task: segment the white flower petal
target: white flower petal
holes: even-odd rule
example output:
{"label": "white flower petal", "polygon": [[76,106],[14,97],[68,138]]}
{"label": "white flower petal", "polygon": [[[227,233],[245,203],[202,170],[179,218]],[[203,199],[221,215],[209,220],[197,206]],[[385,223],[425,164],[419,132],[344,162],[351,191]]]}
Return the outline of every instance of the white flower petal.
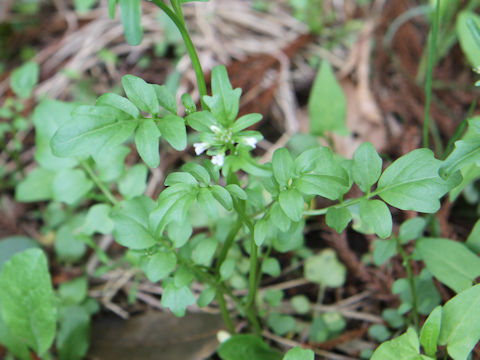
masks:
{"label": "white flower petal", "polygon": [[258,141],[255,137],[247,137],[243,139],[244,144],[253,148],[254,150],[256,147],[256,143],[257,145]]}
{"label": "white flower petal", "polygon": [[211,125],[210,128],[210,130],[216,134],[220,133],[221,131],[221,130],[218,126],[214,125]]}
{"label": "white flower petal", "polygon": [[211,146],[207,143],[203,142],[200,143],[195,143],[193,144],[195,151],[196,155],[200,155],[201,154]]}
{"label": "white flower petal", "polygon": [[214,165],[223,166],[224,162],[224,155],[222,154],[217,154],[219,155],[214,155],[211,160]]}

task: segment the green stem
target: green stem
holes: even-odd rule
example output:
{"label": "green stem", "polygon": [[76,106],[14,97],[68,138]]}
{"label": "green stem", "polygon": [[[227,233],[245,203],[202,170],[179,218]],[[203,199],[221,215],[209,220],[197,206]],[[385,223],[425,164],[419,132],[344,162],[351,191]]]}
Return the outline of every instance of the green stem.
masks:
{"label": "green stem", "polygon": [[235,334],[235,328],[229,312],[227,306],[224,296],[225,295],[221,292],[217,292],[216,297],[219,304],[220,309],[222,316],[223,319],[226,324],[228,329],[231,334]]}
{"label": "green stem", "polygon": [[247,308],[251,308],[254,304],[257,286],[257,281],[258,259],[258,247],[255,242],[253,232],[252,232],[251,236],[250,259],[249,285],[249,292],[246,304]]}
{"label": "green stem", "polygon": [[190,58],[196,75],[199,93],[200,93],[202,108],[207,108],[203,101],[203,97],[207,95],[207,90],[206,83],[202,68],[197,52],[186,27],[183,18],[183,14],[180,5],[174,0],[172,1],[172,5],[175,7],[175,11],[178,11],[180,15],[173,11],[161,0],[153,0],[151,1],[161,8],[174,23],[180,32],[187,49]]}
{"label": "green stem", "polygon": [[217,274],[219,273],[221,266],[224,262],[228,254],[228,252],[232,245],[238,232],[240,229],[243,223],[241,217],[238,217],[236,222],[235,223],[231,228],[223,245],[217,261],[216,268],[215,270]]}
{"label": "green stem", "polygon": [[424,147],[429,148],[429,139],[430,117],[430,111],[432,92],[433,70],[435,63],[435,53],[437,41],[438,27],[439,27],[440,1],[442,0],[437,0],[435,15],[433,22],[432,32],[431,33],[429,46],[428,61],[427,76],[425,89],[426,99],[425,110],[424,114],[423,135],[423,143]]}
{"label": "green stem", "polygon": [[409,257],[403,247],[400,243],[399,239],[397,237],[397,248],[403,259],[405,266],[410,287],[412,298],[412,316],[414,325],[418,333],[419,330],[419,317],[418,310],[417,297],[415,285],[415,281]]}
{"label": "green stem", "polygon": [[114,206],[119,204],[119,202],[114,196],[112,193],[105,185],[95,173],[89,164],[85,161],[81,161],[80,163],[81,165],[96,185],[101,191],[105,196],[112,204]]}
{"label": "green stem", "polygon": [[348,207],[355,204],[359,203],[362,200],[366,198],[367,199],[376,195],[375,193],[372,193],[367,196],[363,196],[359,198],[347,200],[340,204],[337,204],[326,207],[321,209],[309,210],[303,212],[304,217],[305,216],[312,216],[325,215],[330,208],[341,208]]}
{"label": "green stem", "polygon": [[185,27],[186,27],[185,19],[183,13],[179,0],[171,0],[171,3],[174,10],[179,19],[180,19]]}
{"label": "green stem", "polygon": [[449,141],[443,154],[442,159],[446,159],[453,149],[454,144],[462,135],[467,125],[468,121],[472,115],[476,107],[477,101],[475,98],[470,107],[467,115],[460,124],[457,128],[455,132]]}

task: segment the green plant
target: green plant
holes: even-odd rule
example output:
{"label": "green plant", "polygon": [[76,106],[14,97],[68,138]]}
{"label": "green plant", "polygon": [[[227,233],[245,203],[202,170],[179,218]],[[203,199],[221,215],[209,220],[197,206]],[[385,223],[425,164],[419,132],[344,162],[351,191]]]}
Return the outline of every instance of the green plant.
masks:
{"label": "green plant", "polygon": [[[16,189],[16,199],[20,201],[51,201],[45,218],[46,230],[56,234],[55,252],[63,261],[76,262],[83,256],[87,245],[92,247],[107,266],[113,262],[95,245],[93,234],[112,234],[117,242],[127,248],[129,262],[142,270],[150,281],[163,283],[162,305],[178,316],[184,316],[189,305],[205,306],[216,300],[231,336],[219,349],[219,356],[224,360],[263,359],[281,359],[282,355],[268,346],[261,338],[263,315],[268,326],[279,335],[297,331],[295,318],[275,311],[284,293],[269,292],[260,297],[258,290],[263,274],[278,276],[281,264],[270,254],[302,249],[305,218],[325,215],[328,226],[341,233],[352,220],[355,231],[380,237],[375,247],[374,260],[378,265],[399,252],[403,258],[409,278],[395,286],[403,304],[397,315],[411,312],[411,328],[403,335],[380,346],[373,355],[373,359],[400,358],[434,358],[438,344],[445,345],[453,359],[465,359],[480,337],[477,326],[480,315],[475,309],[479,288],[471,284],[478,275],[478,256],[464,245],[446,239],[422,238],[427,221],[419,217],[403,224],[398,235],[392,236],[392,216],[389,207],[432,214],[439,210],[441,197],[463,184],[460,171],[478,162],[480,128],[475,120],[470,121],[471,139],[457,140],[455,149],[444,161],[436,159],[429,149],[417,149],[397,159],[383,170],[383,161],[371,143],[362,144],[351,159],[343,159],[324,146],[316,146],[293,156],[287,148],[276,149],[270,162],[261,165],[251,152],[263,135],[248,128],[261,120],[261,114],[249,114],[238,118],[241,89],[232,89],[225,66],[217,66],[212,70],[211,96],[207,91],[202,69],[185,24],[181,5],[190,1],[171,0],[171,7],[159,0],[153,0],[179,28],[196,73],[201,101],[199,110],[187,94],[181,95],[186,116],[180,117],[174,95],[166,86],[151,84],[134,75],[124,75],[122,83],[126,97],[111,93],[100,96],[94,105],[79,105],[44,99],[37,107],[34,116],[37,148],[35,156],[40,166],[26,176]],[[5,264],[0,275],[0,317],[0,339],[14,355],[27,359],[29,349],[45,357],[54,340],[57,320],[60,324],[56,343],[59,354],[65,358],[81,358],[86,350],[85,340],[89,317],[95,310],[85,295],[86,279],[80,278],[59,288],[60,303],[56,305],[44,255],[38,248],[15,255]],[[187,147],[187,126],[198,132],[199,141],[193,144],[196,155],[206,154],[209,158],[195,158],[167,176],[164,189],[156,200],[144,196],[149,168],[159,167],[161,141],[180,151]],[[332,103],[327,123],[314,129],[320,135],[329,130],[344,131],[345,110],[340,90],[328,64],[323,63],[313,90],[329,100],[310,107],[311,116],[317,116]],[[345,268],[329,249],[315,256],[306,255],[305,278],[320,286],[317,301],[321,303],[325,287],[340,287],[345,280]],[[345,326],[345,320],[337,313],[318,314],[312,311],[311,339],[319,342],[337,335]],[[437,303],[420,303],[419,284],[431,283],[432,275],[459,294],[440,308]],[[126,38],[132,45],[141,42],[140,1],[120,1]],[[248,320],[250,334],[235,334],[235,321],[226,301],[234,305],[238,314]],[[19,295],[13,283],[25,284],[39,290],[28,295],[31,308],[9,296]],[[143,163],[126,167],[125,160],[131,149],[123,144],[132,140]],[[293,348],[283,358],[289,360],[313,359],[313,351]],[[408,262],[422,258],[431,274],[413,275]],[[310,313],[309,300],[296,298],[297,313]],[[354,183],[363,194],[356,198],[343,199]],[[197,299],[190,287],[195,279],[204,286]],[[332,205],[318,209],[314,207],[318,197],[330,200]],[[429,314],[418,339],[419,314]],[[413,253],[407,254],[406,243],[419,237]],[[370,331],[379,338],[390,336],[379,328]],[[237,296],[233,289],[249,289],[245,296]],[[114,14],[117,1],[109,0],[110,12]],[[71,306],[78,310],[78,318],[70,318]],[[401,323],[392,311],[384,316]],[[43,312],[29,311],[41,305]],[[420,355],[419,344],[423,346],[426,355]],[[31,268],[31,272],[18,271],[23,267]],[[465,316],[476,321],[461,321]],[[41,325],[41,331],[31,331]]]}

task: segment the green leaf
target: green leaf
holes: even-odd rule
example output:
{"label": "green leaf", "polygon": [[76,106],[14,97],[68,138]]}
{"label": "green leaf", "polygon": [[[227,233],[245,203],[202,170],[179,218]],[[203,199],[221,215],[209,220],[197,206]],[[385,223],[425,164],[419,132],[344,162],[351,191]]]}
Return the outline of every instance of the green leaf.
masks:
{"label": "green leaf", "polygon": [[310,133],[321,136],[327,131],[332,131],[344,134],[347,132],[345,123],[346,119],[346,99],[342,89],[339,84],[335,76],[331,66],[327,61],[323,61],[314,82],[310,95],[308,103],[308,107],[310,118]]}
{"label": "green leaf", "polygon": [[[414,276],[413,279],[415,287],[418,312],[423,315],[428,315],[435,307],[441,303],[441,297],[437,290],[433,281],[432,276],[428,270],[424,269],[418,276]],[[392,294],[398,294],[403,304],[398,309],[399,313],[404,314],[411,310],[413,305],[413,297],[412,297],[410,281],[406,277],[395,281],[392,287]]]}
{"label": "green leaf", "polygon": [[438,343],[443,346],[447,344],[447,350],[450,356],[455,360],[461,360],[466,359],[480,338],[480,318],[478,310],[480,306],[480,285],[475,285],[454,297],[443,306],[440,336]]}
{"label": "green leaf", "polygon": [[279,261],[275,258],[270,257],[265,259],[264,259],[262,263],[262,272],[273,277],[277,277],[280,275],[281,271],[281,267]]}
{"label": "green leaf", "polygon": [[135,119],[140,117],[140,113],[137,108],[131,101],[124,97],[113,93],[106,93],[99,97],[96,102],[96,106],[110,106],[122,111],[130,116]]}
{"label": "green leaf", "polygon": [[135,121],[116,121],[117,110],[109,107],[97,106],[79,106],[73,111],[71,120],[59,128],[51,140],[52,149],[54,154],[61,157],[94,155],[104,151],[109,151],[110,149],[119,145],[129,138],[137,125]]}
{"label": "green leaf", "polygon": [[469,249],[478,254],[480,253],[480,220],[477,220],[477,221],[474,226],[465,243],[465,244]]}
{"label": "green leaf", "polygon": [[5,262],[9,260],[15,253],[21,252],[30,248],[36,248],[40,245],[34,240],[28,237],[20,235],[12,236],[0,239],[0,270]]}
{"label": "green leaf", "polygon": [[322,196],[331,200],[336,200],[348,190],[348,184],[343,177],[339,177],[327,175],[306,174],[299,177],[301,178],[295,180],[295,185],[298,190],[307,195],[317,195]]}
{"label": "green leaf", "polygon": [[449,184],[438,176],[438,171],[442,162],[434,158],[432,152],[427,149],[417,149],[401,157],[391,164],[384,172],[380,178],[376,192],[384,201],[393,206],[405,210],[411,210],[428,213],[435,213],[440,207],[440,199],[450,188]]}
{"label": "green leaf", "polygon": [[212,194],[215,198],[226,210],[231,211],[233,208],[233,201],[231,196],[229,192],[223,187],[219,185],[212,185],[211,190]]}
{"label": "green leaf", "polygon": [[79,360],[84,359],[89,347],[90,335],[90,315],[86,309],[82,306],[74,305],[62,309],[60,312],[60,324],[56,342],[56,346],[58,350],[60,360]]}
{"label": "green leaf", "polygon": [[149,215],[155,207],[155,203],[149,198],[143,196],[121,202],[121,207],[112,214],[112,218],[115,224],[114,232],[113,233],[116,241],[122,245],[135,250],[139,250],[148,248],[154,245],[156,242],[154,235],[149,230],[148,223]]}
{"label": "green leaf", "polygon": [[406,221],[400,226],[399,231],[399,239],[402,244],[404,244],[411,240],[419,238],[423,233],[426,225],[426,221],[424,218],[416,217]]}
{"label": "green leaf", "polygon": [[383,342],[387,340],[391,337],[391,333],[385,325],[381,324],[376,324],[369,327],[368,331],[368,335],[378,342]]}
{"label": "green leaf", "polygon": [[296,222],[301,221],[304,207],[304,201],[303,197],[300,192],[294,189],[289,189],[280,193],[279,198],[279,203],[281,208],[284,212],[292,221]]}
{"label": "green leaf", "polygon": [[157,84],[153,85],[153,86],[160,106],[174,115],[177,115],[177,104],[175,98],[170,91],[165,85],[155,85]]}
{"label": "green leaf", "polygon": [[166,278],[173,272],[177,264],[177,258],[174,253],[169,251],[168,252],[160,251],[150,256],[148,255],[143,258],[140,263],[140,266],[142,270],[146,275],[149,281],[154,283]]}
{"label": "green leaf", "polygon": [[440,173],[445,179],[456,171],[464,168],[472,164],[480,165],[480,141],[479,137],[456,141],[455,144],[455,148],[452,152],[447,158],[440,169]]}
{"label": "green leaf", "polygon": [[108,0],[109,17],[112,19],[116,18],[115,17],[115,14],[116,6],[119,0]]}
{"label": "green leaf", "polygon": [[371,360],[396,360],[400,359],[405,360],[417,360],[421,359],[419,351],[419,342],[417,334],[413,328],[409,328],[406,333],[392,340],[386,342],[382,344],[377,348],[372,357]]}
{"label": "green leaf", "polygon": [[326,221],[327,225],[331,227],[340,234],[346,228],[352,219],[352,216],[350,212],[347,208],[338,208],[332,207],[327,210],[326,217]]}
{"label": "green leaf", "polygon": [[217,121],[209,111],[201,111],[199,112],[195,112],[189,115],[185,119],[187,124],[195,130],[202,133],[207,132],[211,132],[210,126],[217,124]]}
{"label": "green leaf", "polygon": [[143,30],[141,24],[141,0],[120,0],[121,17],[121,21],[124,28],[124,32],[127,42],[131,45],[138,45],[141,43],[143,35]]}
{"label": "green leaf", "polygon": [[16,186],[15,193],[15,199],[20,202],[35,202],[49,200],[53,198],[53,188],[52,186],[56,173],[50,170],[39,167],[30,172],[25,179],[24,179]]}
{"label": "green leaf", "polygon": [[353,179],[364,193],[368,192],[373,184],[379,179],[382,169],[382,160],[371,143],[362,143],[357,149],[354,155],[352,170]]}
{"label": "green leaf", "polygon": [[218,350],[218,354],[222,360],[279,360],[282,358],[281,354],[271,348],[258,337],[254,335],[244,334],[231,336],[231,338],[221,344]]}
{"label": "green leaf", "polygon": [[213,67],[211,78],[212,91],[213,97],[205,96],[204,99],[205,103],[209,106],[212,112],[219,121],[225,125],[230,125],[237,116],[239,109],[239,100],[241,93],[241,89],[237,89],[233,90],[229,80],[226,68],[222,65]]}
{"label": "green leaf", "polygon": [[86,276],[82,276],[61,284],[58,289],[58,292],[62,305],[71,305],[80,304],[87,298],[88,292],[88,282]]}
{"label": "green leaf", "polygon": [[326,249],[319,254],[308,258],[305,263],[304,274],[307,279],[312,282],[321,284],[328,287],[339,287],[344,284],[346,276],[346,269],[344,265],[338,261],[335,251],[331,249]]}
{"label": "green leaf", "polygon": [[277,228],[284,232],[287,232],[291,225],[291,221],[290,219],[285,213],[282,209],[278,202],[274,202],[270,209],[269,214],[270,212],[270,219]]}
{"label": "green leaf", "polygon": [[237,119],[232,127],[232,131],[235,133],[239,132],[255,124],[261,120],[262,119],[262,115],[257,113],[252,113],[245,115]]}
{"label": "green leaf", "polygon": [[25,99],[30,97],[34,87],[37,83],[39,78],[39,71],[40,69],[38,64],[34,62],[27,62],[12,72],[10,80],[10,85],[13,91],[18,97]]}
{"label": "green leaf", "polygon": [[150,168],[156,168],[160,163],[160,153],[158,149],[159,143],[160,132],[156,126],[154,120],[146,119],[142,121],[135,132],[135,144],[137,148],[138,153],[142,159]]}
{"label": "green leaf", "polygon": [[173,282],[164,287],[161,301],[163,306],[169,308],[173,314],[179,317],[183,317],[185,315],[186,309],[189,306],[195,304],[196,300],[195,297],[188,286],[181,286],[177,287]]}
{"label": "green leaf", "polygon": [[101,180],[107,182],[118,180],[123,174],[125,170],[125,159],[130,152],[130,148],[125,146],[121,145],[107,151],[96,154],[93,155],[98,171],[98,175]]}
{"label": "green leaf", "polygon": [[163,137],[174,149],[180,151],[185,149],[187,144],[187,140],[186,129],[184,120],[180,117],[170,114],[158,120],[158,126]]}
{"label": "green leaf", "polygon": [[281,187],[286,187],[289,181],[293,175],[293,160],[287,148],[279,148],[274,152],[272,160],[273,170],[273,174],[276,180]]}
{"label": "green leaf", "polygon": [[42,250],[38,249],[29,249],[15,255],[3,265],[0,275],[0,301],[3,318],[11,333],[33,349],[38,355],[43,356],[50,347],[54,339],[56,327],[56,311],[55,298],[48,269],[47,260]]}
{"label": "green leaf", "polygon": [[86,236],[79,234],[78,230],[84,222],[84,215],[78,215],[59,228],[56,234],[55,242],[54,246],[56,255],[60,260],[68,262],[74,262],[80,260],[84,255],[86,251],[86,245],[82,238]]}
{"label": "green leaf", "polygon": [[452,240],[437,238],[423,238],[416,242],[416,249],[420,254],[425,263],[428,270],[443,283],[458,293],[466,289],[471,286],[473,281],[480,275],[480,258],[472,252],[463,244]]}
{"label": "green leaf", "polygon": [[185,93],[181,95],[181,99],[182,103],[185,108],[187,116],[197,111],[196,105],[193,99],[189,93]]}
{"label": "green leaf", "polygon": [[267,324],[273,331],[277,335],[282,336],[292,331],[295,327],[295,319],[291,316],[278,313],[270,313],[267,318]]}
{"label": "green leaf", "polygon": [[74,204],[81,200],[94,186],[93,182],[89,179],[88,179],[83,171],[79,169],[65,169],[56,174],[53,180],[52,187],[53,185],[53,200],[60,202],[64,202],[70,205]]}
{"label": "green leaf", "polygon": [[288,351],[285,355],[282,360],[314,360],[315,356],[314,352],[312,350],[308,349],[303,349],[299,346],[296,346]]}
{"label": "green leaf", "polygon": [[194,178],[200,182],[201,182],[206,185],[210,184],[211,178],[207,170],[202,166],[198,164],[192,162],[188,163],[187,163],[182,166],[182,170],[187,172],[191,174]]}
{"label": "green leaf", "polygon": [[264,242],[269,232],[269,222],[265,219],[261,219],[255,223],[254,230],[254,239],[255,243],[257,246],[261,246]]}
{"label": "green leaf", "polygon": [[[31,360],[30,352],[27,345],[20,339],[12,335],[2,316],[2,312],[0,311],[0,344],[5,348],[13,355],[20,360]],[[1,310],[1,302],[0,304],[0,308]]]}
{"label": "green leaf", "polygon": [[248,196],[246,192],[239,186],[235,184],[230,184],[226,186],[226,190],[234,197],[235,197],[241,200],[247,200],[248,198]]}
{"label": "green leaf", "polygon": [[167,186],[171,186],[175,184],[182,183],[193,185],[198,185],[198,182],[190,173],[186,172],[175,172],[170,174],[169,174],[165,180],[164,184]]}
{"label": "green leaf", "polygon": [[428,317],[425,322],[421,330],[420,337],[420,342],[425,351],[426,355],[435,358],[437,350],[438,341],[440,333],[442,316],[442,306],[437,306]]}
{"label": "green leaf", "polygon": [[[133,75],[127,74],[122,77],[121,81],[125,92],[129,100],[131,100],[141,111],[148,112],[154,115],[158,114],[159,110],[159,103],[153,85],[149,84],[142,79],[138,77]],[[140,0],[120,0],[123,1],[129,1],[136,2]]]}
{"label": "green leaf", "polygon": [[199,296],[197,301],[197,305],[201,308],[207,306],[212,302],[216,295],[216,291],[215,287],[206,286]]}
{"label": "green leaf", "polygon": [[296,313],[302,315],[307,314],[309,313],[311,309],[311,305],[310,301],[306,295],[296,295],[292,297],[290,301],[292,306]]}
{"label": "green leaf", "polygon": [[474,35],[471,30],[471,23],[478,28],[480,25],[480,17],[473,12],[469,11],[462,11],[457,15],[456,29],[458,37],[462,50],[466,56],[472,67],[476,67],[480,65],[480,48],[476,39]]}
{"label": "green leaf", "polygon": [[83,227],[82,225],[81,233],[88,235],[91,235],[95,233],[110,234],[114,228],[114,224],[110,216],[111,207],[106,204],[96,204],[89,208]]}
{"label": "green leaf", "polygon": [[375,233],[381,238],[384,239],[390,236],[392,232],[392,217],[387,205],[383,202],[379,200],[362,200],[360,203],[360,217],[362,221],[372,228]]}
{"label": "green leaf", "polygon": [[157,232],[161,232],[168,223],[174,220],[180,223],[185,219],[189,207],[195,198],[198,191],[197,188],[185,183],[179,183],[168,188],[161,193],[158,200],[158,206],[150,215],[150,223],[152,228]]}
{"label": "green leaf", "polygon": [[373,261],[376,266],[380,266],[397,253],[397,244],[395,239],[388,240],[374,240]]}
{"label": "green leaf", "polygon": [[200,188],[199,192],[198,193],[197,200],[200,207],[205,213],[209,218],[216,218],[218,215],[218,208],[217,203],[214,198],[212,194],[208,189],[204,188]]}
{"label": "green leaf", "polygon": [[73,110],[77,105],[72,103],[68,103],[52,100],[43,100],[35,108],[32,120],[35,126],[35,160],[44,168],[54,170],[59,170],[65,168],[74,167],[79,162],[74,158],[70,158],[58,157],[53,154],[50,145],[50,141],[59,127],[71,120],[71,114]]}
{"label": "green leaf", "polygon": [[179,248],[185,245],[191,236],[193,231],[192,227],[189,223],[181,222],[172,221],[174,222],[169,223],[167,227],[167,231],[169,238],[173,241],[173,245],[177,248]]}
{"label": "green leaf", "polygon": [[210,266],[218,245],[218,241],[214,238],[205,238],[198,242],[193,250],[192,255],[192,259],[195,264],[200,265],[206,266]]}
{"label": "green leaf", "polygon": [[147,182],[148,169],[145,165],[141,164],[136,164],[129,169],[119,182],[118,187],[120,192],[124,197],[129,198],[133,198],[141,195],[145,192],[147,185],[146,180]]}

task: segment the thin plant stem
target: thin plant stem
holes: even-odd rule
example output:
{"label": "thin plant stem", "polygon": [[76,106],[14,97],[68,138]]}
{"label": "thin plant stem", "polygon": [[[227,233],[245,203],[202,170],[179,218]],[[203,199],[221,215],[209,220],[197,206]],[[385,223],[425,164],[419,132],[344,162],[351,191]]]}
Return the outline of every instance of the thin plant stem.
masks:
{"label": "thin plant stem", "polygon": [[111,203],[114,206],[119,204],[119,202],[114,196],[112,193],[105,185],[95,173],[89,164],[85,161],[81,161],[80,163],[81,165],[90,177],[95,184],[105,196]]}
{"label": "thin plant stem", "polygon": [[183,22],[184,26],[186,26],[185,20],[181,6],[180,2],[177,0],[171,0],[172,8],[173,6],[174,11],[180,20]]}
{"label": "thin plant stem", "polygon": [[367,199],[376,195],[375,193],[371,193],[371,194],[367,196],[363,196],[359,198],[351,199],[347,200],[340,204],[337,204],[329,206],[324,208],[304,211],[303,214],[305,216],[312,216],[325,215],[330,208],[344,208],[359,203],[362,199]]}
{"label": "thin plant stem", "polygon": [[253,231],[251,235],[250,257],[250,261],[249,284],[249,292],[246,305],[248,309],[253,306],[256,294],[258,263],[258,247],[255,242],[254,238]]}
{"label": "thin plant stem", "polygon": [[397,237],[397,246],[398,250],[401,255],[406,269],[412,297],[412,317],[413,323],[418,333],[419,330],[419,321],[418,306],[416,290],[415,285],[415,280],[413,275],[413,271],[411,266],[409,257],[403,247],[400,243],[399,239]]}
{"label": "thin plant stem", "polygon": [[243,222],[240,216],[230,230],[225,241],[223,245],[216,264],[216,273],[218,274],[222,264],[223,264],[228,254],[228,252],[232,245],[238,232],[240,229],[243,223]]}
{"label": "thin plant stem", "polygon": [[[180,32],[181,34],[194,69],[196,75],[198,88],[200,95],[201,100],[202,108],[206,108],[202,98],[207,95],[207,90],[206,83],[202,67],[195,48],[184,22],[181,7],[177,2],[178,7],[174,10],[179,11],[180,15],[179,15],[171,9],[161,0],[152,0],[153,4],[154,3],[165,12],[168,17],[172,20]],[[175,0],[171,3],[174,4]]]}
{"label": "thin plant stem", "polygon": [[450,154],[453,149],[454,144],[462,135],[467,125],[468,121],[472,115],[476,107],[477,101],[475,98],[470,107],[466,117],[463,120],[457,128],[455,132],[449,141],[443,154],[442,159],[445,159]]}
{"label": "thin plant stem", "polygon": [[438,29],[439,25],[440,3],[441,0],[437,0],[432,29],[430,37],[428,57],[427,76],[426,80],[425,93],[426,99],[424,116],[423,133],[423,143],[424,147],[429,148],[429,140],[430,118],[430,112],[432,93],[433,70],[435,63],[436,48]]}
{"label": "thin plant stem", "polygon": [[228,329],[231,334],[235,334],[235,328],[229,312],[227,306],[224,296],[224,294],[220,292],[217,292],[216,297],[219,304],[220,309],[222,316],[223,319],[226,324]]}

